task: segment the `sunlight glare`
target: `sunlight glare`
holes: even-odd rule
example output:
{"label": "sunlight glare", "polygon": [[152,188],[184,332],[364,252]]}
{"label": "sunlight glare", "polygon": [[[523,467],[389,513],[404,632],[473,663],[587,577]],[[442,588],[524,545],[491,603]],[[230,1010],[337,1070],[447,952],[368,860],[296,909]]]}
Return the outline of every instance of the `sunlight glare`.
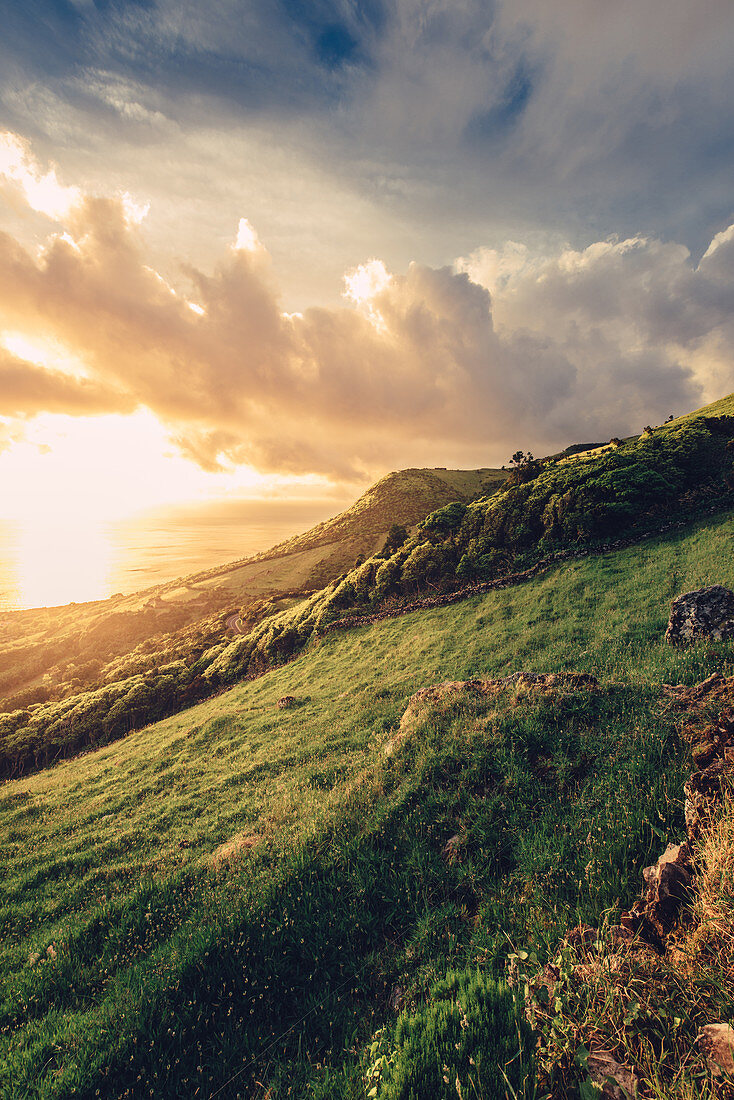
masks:
{"label": "sunlight glare", "polygon": [[107,535],[106,526],[91,515],[74,511],[65,515],[49,513],[41,508],[35,516],[30,516],[19,528],[16,545],[15,582],[20,607],[54,606],[74,602],[102,599],[108,596],[113,547]]}
{"label": "sunlight glare", "polygon": [[56,220],[60,220],[67,216],[71,208],[80,201],[81,193],[77,187],[66,187],[59,183],[53,167],[44,174],[30,151],[27,143],[11,132],[0,132],[0,175],[19,184],[23,191],[28,205],[34,210]]}
{"label": "sunlight glare", "polygon": [[345,290],[344,295],[358,305],[368,302],[387,287],[391,281],[391,276],[382,260],[373,258],[348,273],[344,277]]}
{"label": "sunlight glare", "polygon": [[256,251],[261,248],[258,236],[256,231],[247,218],[240,218],[237,237],[234,247],[235,251]]}
{"label": "sunlight glare", "polygon": [[13,603],[20,607],[49,606],[109,597],[119,571],[118,552],[113,524],[172,505],[236,496],[252,499],[292,499],[325,491],[325,481],[312,475],[293,476],[263,475],[246,466],[214,474],[198,468],[171,446],[164,426],[148,411],[138,411],[133,414],[83,418],[46,414],[27,422],[24,435],[0,454],[0,516],[15,532],[7,544],[6,586],[15,592]]}
{"label": "sunlight glare", "polygon": [[57,341],[36,335],[30,336],[20,331],[2,331],[0,335],[0,344],[16,357],[30,363],[52,369],[78,377],[84,374],[83,366],[79,359]]}

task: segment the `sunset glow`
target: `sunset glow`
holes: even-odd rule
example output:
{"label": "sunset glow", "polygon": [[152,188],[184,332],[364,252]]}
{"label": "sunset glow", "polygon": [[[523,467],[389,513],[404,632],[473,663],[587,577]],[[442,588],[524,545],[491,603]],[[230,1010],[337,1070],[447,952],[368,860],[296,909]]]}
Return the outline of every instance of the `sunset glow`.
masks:
{"label": "sunset glow", "polygon": [[[577,24],[576,5],[562,3],[552,19],[542,3],[471,5],[460,13],[355,10],[338,4],[327,26],[317,12],[254,10],[246,32],[228,8],[184,7],[173,23],[156,1],[148,14],[80,4],[62,17],[50,1],[60,71],[47,71],[19,20],[6,28],[14,76],[0,80],[0,401],[0,515],[39,535],[40,516],[63,515],[68,531],[87,531],[142,509],[236,493],[285,494],[310,483],[352,496],[384,472],[396,467],[501,465],[523,440],[537,452],[552,452],[573,437],[625,436],[647,422],[734,389],[734,335],[726,291],[734,261],[728,130],[730,60],[719,10],[706,4],[694,24],[671,17],[660,0],[628,21],[622,9]],[[659,18],[669,35],[661,55]],[[641,153],[638,134],[651,132]]]}
{"label": "sunset glow", "polygon": [[85,510],[48,514],[41,507],[37,515],[28,517],[19,525],[11,561],[19,607],[53,606],[66,603],[103,599],[111,594],[110,577],[114,548],[103,523],[96,521],[93,514]]}
{"label": "sunset glow", "polygon": [[0,1100],[477,1100],[612,1096],[722,1100],[734,1078],[734,801],[734,369],[734,0],[10,0],[0,21],[0,997]]}

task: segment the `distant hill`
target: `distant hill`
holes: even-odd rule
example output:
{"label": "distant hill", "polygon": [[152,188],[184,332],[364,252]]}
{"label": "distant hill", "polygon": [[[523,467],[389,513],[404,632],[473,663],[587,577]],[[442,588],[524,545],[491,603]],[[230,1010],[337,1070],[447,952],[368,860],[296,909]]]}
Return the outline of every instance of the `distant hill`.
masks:
{"label": "distant hill", "polygon": [[97,602],[0,614],[0,711],[68,696],[96,685],[106,685],[170,661],[196,659],[200,651],[223,635],[226,617],[240,613],[249,627],[268,614],[286,609],[304,593],[317,590],[352,567],[358,557],[368,557],[381,548],[392,523],[412,529],[432,511],[454,501],[467,503],[498,488],[508,474],[499,470],[410,469],[387,474],[341,514],[254,557],[229,563],[132,594]]}
{"label": "distant hill", "polygon": [[[301,555],[302,567],[297,570],[298,580],[308,589],[319,588],[353,565],[356,558],[369,556],[382,548],[390,526],[397,523],[411,529],[434,510],[455,501],[467,503],[495,491],[507,477],[506,471],[488,468],[475,470],[436,469],[408,469],[387,474],[368,490],[347,510],[257,556],[253,561],[271,563],[268,573],[271,585],[279,583],[278,569],[271,564],[282,559],[283,579],[288,578],[288,587],[294,587],[293,556]],[[206,574],[206,580],[220,579],[223,585],[231,588],[232,578],[228,575],[238,570],[238,565],[218,569]]]}

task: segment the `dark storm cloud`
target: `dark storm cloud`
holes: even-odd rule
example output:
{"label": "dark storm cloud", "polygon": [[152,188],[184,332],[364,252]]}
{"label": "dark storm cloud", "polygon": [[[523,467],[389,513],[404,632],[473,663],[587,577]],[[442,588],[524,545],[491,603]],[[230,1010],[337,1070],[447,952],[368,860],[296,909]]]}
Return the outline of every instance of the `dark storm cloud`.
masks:
{"label": "dark storm cloud", "polygon": [[[21,5],[6,2],[1,50],[6,121],[28,133],[59,123],[22,105],[32,87],[74,105],[102,124],[109,115],[135,140],[161,116],[177,126],[250,124],[259,116],[271,120],[274,142],[299,140],[338,178],[386,202],[382,180],[399,177],[405,185],[389,194],[389,202],[416,217],[440,206],[444,219],[514,222],[580,234],[655,232],[699,249],[733,214],[734,131],[730,106],[734,96],[734,7],[726,0],[649,0],[644,6],[632,0],[557,0],[461,0],[428,4],[423,0],[251,0],[152,0],[146,3],[43,0]],[[297,139],[277,131],[302,119]],[[363,170],[366,150],[375,170]]]}

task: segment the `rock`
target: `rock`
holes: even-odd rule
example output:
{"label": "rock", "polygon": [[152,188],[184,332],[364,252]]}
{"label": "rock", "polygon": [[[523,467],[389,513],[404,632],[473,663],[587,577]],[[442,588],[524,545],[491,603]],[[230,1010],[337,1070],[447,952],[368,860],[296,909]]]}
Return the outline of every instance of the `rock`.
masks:
{"label": "rock", "polygon": [[734,638],[734,592],[720,585],[715,585],[679,595],[671,604],[671,613],[665,636],[667,642],[672,645],[682,645],[705,639],[722,640]]}
{"label": "rock", "polygon": [[693,774],[684,785],[686,830],[690,840],[697,840],[710,824],[714,813],[721,802],[725,788],[734,777],[734,765],[725,757],[719,757],[703,770]]}
{"label": "rock", "polygon": [[696,691],[698,695],[702,696],[710,694],[716,688],[723,684],[726,680],[720,672],[714,672],[708,677],[696,685]]}
{"label": "rock", "polygon": [[664,947],[665,939],[675,924],[680,907],[688,898],[693,878],[693,855],[687,843],[679,845],[670,845],[655,864],[642,870],[645,886],[641,899],[633,909],[620,916],[621,927],[639,936],[647,943],[660,949]]}
{"label": "rock", "polygon": [[704,1026],[699,1033],[698,1040],[699,1046],[707,1056],[708,1065],[714,1076],[720,1076],[724,1073],[734,1076],[734,1030],[729,1024],[717,1023]]}
{"label": "rock", "polygon": [[608,1100],[629,1100],[638,1096],[638,1080],[630,1068],[620,1065],[607,1051],[597,1050],[590,1053],[587,1060],[587,1069],[590,1077],[594,1084],[601,1089],[601,1095]]}
{"label": "rock", "polygon": [[702,770],[706,768],[712,763],[716,756],[718,751],[719,745],[717,740],[702,740],[693,745],[691,752],[692,758],[697,767]]}
{"label": "rock", "polygon": [[286,695],[280,698],[279,698],[276,704],[279,709],[285,709],[290,708],[296,705],[297,701],[296,697],[291,695]]}

